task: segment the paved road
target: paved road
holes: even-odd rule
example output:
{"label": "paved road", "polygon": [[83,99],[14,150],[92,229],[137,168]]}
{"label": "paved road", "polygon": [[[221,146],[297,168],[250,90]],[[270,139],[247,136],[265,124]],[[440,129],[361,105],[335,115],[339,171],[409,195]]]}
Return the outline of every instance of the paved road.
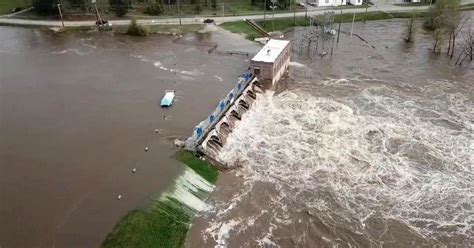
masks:
{"label": "paved road", "polygon": [[[428,9],[428,6],[399,6],[390,4],[390,0],[372,0],[376,4],[369,9],[369,11],[407,12],[424,10]],[[0,25],[27,25],[36,26],[57,27],[61,27],[61,21],[43,20],[30,20],[24,19],[2,18],[0,16]],[[259,15],[238,16],[212,17],[216,22],[218,24],[225,22],[234,22],[243,20],[244,18],[251,19],[263,19],[263,14],[257,14]],[[138,20],[138,23],[147,25],[168,24],[179,24],[179,18],[175,17],[171,18],[145,19]],[[70,27],[95,26],[95,21],[65,21],[65,26]],[[181,24],[191,24],[202,23],[202,19],[207,18],[205,17],[197,16],[199,17],[187,17],[181,18]],[[321,9],[317,10],[312,10],[307,12],[297,12],[295,16],[304,16],[306,15],[311,16],[324,13],[328,9]],[[351,8],[347,9],[343,9],[342,13],[361,13],[365,12],[365,8]],[[124,26],[129,24],[130,20],[111,20],[110,23],[114,26]],[[293,17],[294,13],[281,13],[275,14],[275,18],[282,18]],[[474,3],[474,0],[463,0],[462,4]],[[273,15],[267,13],[266,17],[270,19]]]}

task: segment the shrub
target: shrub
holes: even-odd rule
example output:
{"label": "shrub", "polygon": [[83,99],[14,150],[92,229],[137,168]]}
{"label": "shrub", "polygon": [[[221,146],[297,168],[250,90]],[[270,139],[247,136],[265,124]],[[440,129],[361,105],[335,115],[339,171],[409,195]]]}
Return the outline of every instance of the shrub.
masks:
{"label": "shrub", "polygon": [[109,3],[111,7],[111,10],[119,17],[125,16],[128,11],[129,6],[128,5],[126,2],[126,0],[109,0]]}
{"label": "shrub", "polygon": [[150,31],[148,27],[138,24],[136,20],[134,19],[132,19],[129,25],[127,30],[127,34],[134,36],[146,36],[150,34]]}
{"label": "shrub", "polygon": [[202,9],[201,5],[200,5],[198,1],[194,8],[194,10],[197,14],[201,13]]}
{"label": "shrub", "polygon": [[253,41],[255,41],[255,39],[259,37],[258,35],[254,34],[248,34],[247,36],[246,34],[246,39]]}
{"label": "shrub", "polygon": [[161,15],[159,14],[163,13],[164,9],[162,5],[160,3],[156,2],[157,3],[152,3],[147,6],[144,12],[145,14],[154,15]]}

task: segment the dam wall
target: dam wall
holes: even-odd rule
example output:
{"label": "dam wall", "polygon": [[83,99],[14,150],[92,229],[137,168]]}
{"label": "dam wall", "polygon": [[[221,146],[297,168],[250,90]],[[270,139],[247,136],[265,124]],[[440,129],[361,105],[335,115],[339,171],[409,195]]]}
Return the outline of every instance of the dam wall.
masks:
{"label": "dam wall", "polygon": [[254,56],[250,62],[250,70],[244,73],[239,79],[236,85],[218,104],[216,108],[206,119],[202,121],[194,128],[193,133],[184,144],[185,149],[209,156],[214,157],[223,146],[225,144],[227,136],[231,133],[233,129],[242,118],[245,112],[248,111],[257,97],[257,93],[263,93],[264,89],[264,84],[268,83],[272,86],[276,84],[288,68],[291,53],[289,40],[276,40],[272,39]]}

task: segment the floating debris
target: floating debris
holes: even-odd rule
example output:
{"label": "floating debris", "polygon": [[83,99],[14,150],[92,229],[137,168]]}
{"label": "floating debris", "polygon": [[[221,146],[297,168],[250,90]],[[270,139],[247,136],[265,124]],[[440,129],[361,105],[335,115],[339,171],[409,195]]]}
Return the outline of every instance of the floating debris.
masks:
{"label": "floating debris", "polygon": [[175,95],[175,91],[173,90],[167,90],[161,101],[161,107],[168,107],[172,105]]}
{"label": "floating debris", "polygon": [[147,147],[145,147],[144,150],[146,152],[150,149]]}
{"label": "floating debris", "polygon": [[132,171],[132,173],[136,173],[137,169],[135,168],[133,168]]}
{"label": "floating debris", "polygon": [[119,201],[122,197],[122,195],[118,195],[117,198]]}

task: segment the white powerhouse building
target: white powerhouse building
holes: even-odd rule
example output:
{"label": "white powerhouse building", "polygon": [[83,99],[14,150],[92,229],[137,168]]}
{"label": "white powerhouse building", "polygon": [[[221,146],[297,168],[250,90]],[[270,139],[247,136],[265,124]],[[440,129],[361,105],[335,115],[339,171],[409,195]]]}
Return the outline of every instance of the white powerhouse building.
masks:
{"label": "white powerhouse building", "polygon": [[265,45],[252,59],[250,63],[252,73],[260,80],[271,80],[272,84],[278,81],[287,69],[289,65],[291,52],[290,49],[290,43],[288,40],[284,40],[270,39]]}

